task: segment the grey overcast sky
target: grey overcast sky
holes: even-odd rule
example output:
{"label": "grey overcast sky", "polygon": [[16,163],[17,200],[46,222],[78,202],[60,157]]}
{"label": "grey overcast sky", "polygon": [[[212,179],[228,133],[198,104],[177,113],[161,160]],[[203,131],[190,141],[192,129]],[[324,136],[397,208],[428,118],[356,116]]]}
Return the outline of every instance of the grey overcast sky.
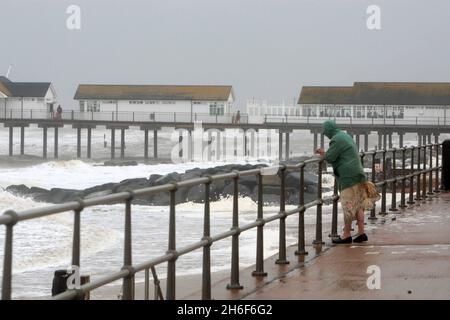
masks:
{"label": "grey overcast sky", "polygon": [[[13,81],[53,81],[61,103],[68,108],[74,106],[73,96],[78,83],[145,84],[233,84],[239,106],[244,107],[246,100],[254,97],[277,101],[283,99],[293,101],[303,85],[350,85],[355,81],[423,81],[450,82],[450,0],[194,0],[0,0],[0,74],[5,74],[10,63],[13,67],[10,77]],[[366,27],[367,7],[373,3],[381,8],[381,30],[371,31]],[[73,4],[81,7],[81,30],[66,29],[67,7]]]}

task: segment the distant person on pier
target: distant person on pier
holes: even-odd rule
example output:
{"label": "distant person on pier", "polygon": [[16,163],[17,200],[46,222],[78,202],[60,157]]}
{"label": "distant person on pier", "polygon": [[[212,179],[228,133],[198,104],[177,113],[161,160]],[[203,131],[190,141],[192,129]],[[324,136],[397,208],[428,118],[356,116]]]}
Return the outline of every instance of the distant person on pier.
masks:
{"label": "distant person on pier", "polygon": [[62,109],[60,104],[57,109],[57,112],[56,119],[61,120],[62,118]]}
{"label": "distant person on pier", "polygon": [[235,123],[238,123],[236,124],[240,123],[240,111],[238,110],[235,117]]}
{"label": "distant person on pier", "polygon": [[[324,134],[330,141],[329,148],[326,152],[322,149],[317,149],[316,153],[324,156],[324,160],[332,165],[333,170],[340,194],[340,199],[344,215],[344,224],[343,235],[336,238],[331,241],[337,244],[346,244],[354,242],[358,243],[369,240],[364,230],[364,210],[370,210],[374,207],[375,203],[380,197],[373,183],[368,181],[363,169],[356,144],[348,134],[340,130],[334,121],[329,120],[323,123]],[[358,230],[358,234],[352,240],[351,231],[352,220],[357,220]]]}

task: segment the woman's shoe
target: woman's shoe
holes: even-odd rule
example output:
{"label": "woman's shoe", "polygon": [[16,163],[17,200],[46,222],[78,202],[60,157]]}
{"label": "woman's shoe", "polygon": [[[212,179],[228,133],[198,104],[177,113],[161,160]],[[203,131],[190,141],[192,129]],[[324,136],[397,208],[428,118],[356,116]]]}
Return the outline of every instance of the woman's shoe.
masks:
{"label": "woman's shoe", "polygon": [[351,236],[344,239],[342,239],[339,235],[339,237],[332,240],[332,243],[337,244],[348,244],[352,243],[352,238]]}
{"label": "woman's shoe", "polygon": [[368,241],[368,238],[366,234],[364,233],[359,235],[354,239],[353,238],[353,242],[358,243],[366,241]]}

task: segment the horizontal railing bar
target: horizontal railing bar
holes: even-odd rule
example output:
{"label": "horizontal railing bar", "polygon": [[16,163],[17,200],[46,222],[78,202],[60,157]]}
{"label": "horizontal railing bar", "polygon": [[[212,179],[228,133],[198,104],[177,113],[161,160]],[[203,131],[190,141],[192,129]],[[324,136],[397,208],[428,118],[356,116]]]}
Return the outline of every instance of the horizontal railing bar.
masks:
{"label": "horizontal railing bar", "polygon": [[[212,242],[216,242],[227,238],[236,234],[237,232],[237,230],[233,229],[227,231],[211,237]],[[245,231],[241,228],[240,229],[241,231]]]}
{"label": "horizontal railing bar", "polygon": [[283,213],[279,213],[277,214],[263,219],[264,223],[268,223],[273,221],[281,219],[281,218],[285,217],[285,214]]}
{"label": "horizontal railing bar", "polygon": [[241,232],[243,232],[256,227],[261,223],[258,221],[254,221],[256,222],[253,222],[249,224],[245,225],[241,227],[240,228]]}
{"label": "horizontal railing bar", "polygon": [[[36,208],[25,210],[17,214],[17,221],[22,221],[37,218],[43,217],[68,211],[80,209],[81,208],[80,203],[73,201],[65,203],[52,205],[45,207]],[[0,224],[2,224],[1,221],[0,219]]]}
{"label": "horizontal railing bar", "polygon": [[202,240],[197,242],[182,248],[177,251],[179,257],[180,256],[196,250],[205,246],[209,243],[208,240]]}
{"label": "horizontal railing bar", "polygon": [[174,255],[173,253],[166,253],[166,254],[141,263],[137,264],[134,268],[136,272],[142,271],[149,268],[156,266],[160,264],[168,261],[172,259],[173,259]]}

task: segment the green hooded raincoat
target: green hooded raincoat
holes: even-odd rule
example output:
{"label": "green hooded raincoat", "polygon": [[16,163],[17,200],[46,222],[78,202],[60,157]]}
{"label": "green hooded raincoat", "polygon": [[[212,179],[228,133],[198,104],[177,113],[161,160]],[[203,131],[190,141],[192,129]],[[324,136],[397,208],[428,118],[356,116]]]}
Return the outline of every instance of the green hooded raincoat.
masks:
{"label": "green hooded raincoat", "polygon": [[348,134],[340,130],[334,121],[329,120],[324,122],[323,126],[324,128],[324,135],[330,139],[329,149],[327,151],[325,155],[325,160],[332,165],[334,173],[337,179],[338,187],[340,191],[366,181],[367,179],[362,166],[356,144]]}

